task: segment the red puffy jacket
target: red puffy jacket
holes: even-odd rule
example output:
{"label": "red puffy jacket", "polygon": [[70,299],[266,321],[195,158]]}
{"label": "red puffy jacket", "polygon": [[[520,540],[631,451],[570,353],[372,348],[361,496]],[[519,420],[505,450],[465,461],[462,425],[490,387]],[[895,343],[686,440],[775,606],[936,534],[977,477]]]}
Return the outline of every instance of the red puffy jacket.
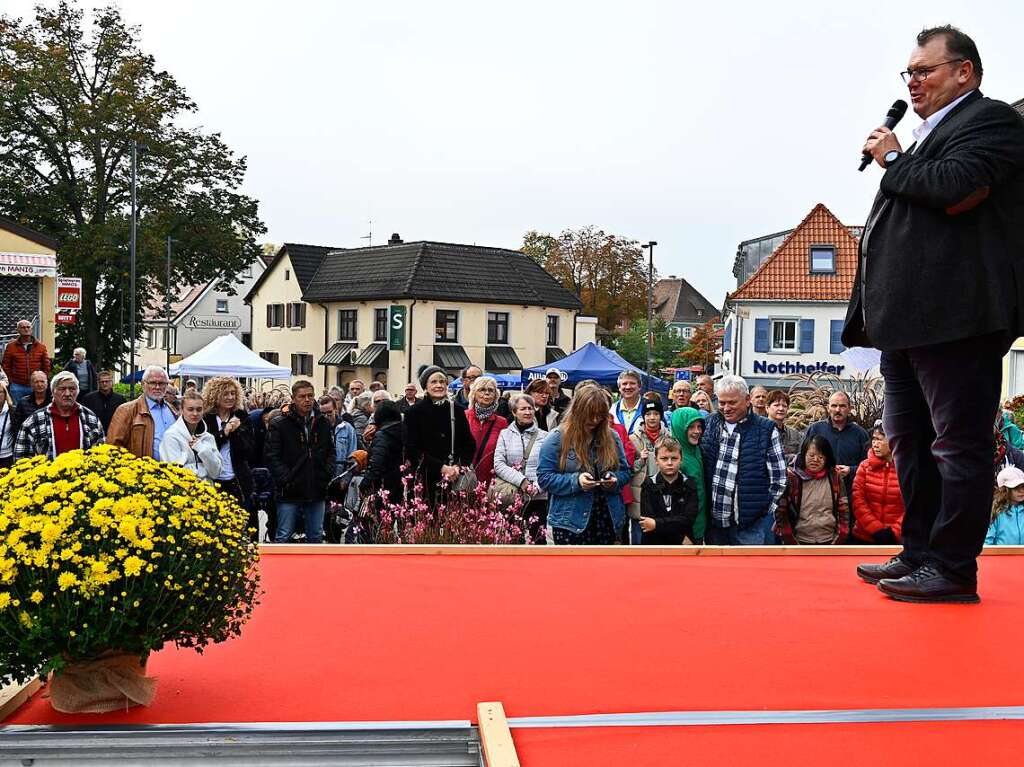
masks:
{"label": "red puffy jacket", "polygon": [[905,510],[894,462],[881,460],[870,450],[868,456],[858,467],[852,490],[853,512],[855,519],[853,535],[857,539],[868,542],[874,542],[873,535],[886,527],[891,528],[897,540],[901,540],[901,529]]}
{"label": "red puffy jacket", "polygon": [[6,344],[1,364],[8,377],[10,383],[26,386],[30,385],[31,374],[36,371],[43,371],[48,377],[51,370],[51,362],[46,345],[30,336],[31,345],[27,353],[19,337]]}

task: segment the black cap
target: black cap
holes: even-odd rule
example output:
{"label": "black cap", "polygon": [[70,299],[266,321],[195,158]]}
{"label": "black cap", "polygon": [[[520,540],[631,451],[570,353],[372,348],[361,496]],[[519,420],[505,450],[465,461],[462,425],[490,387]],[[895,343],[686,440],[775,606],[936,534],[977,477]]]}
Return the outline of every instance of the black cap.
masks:
{"label": "black cap", "polygon": [[664,413],[664,409],[660,400],[654,399],[644,400],[642,407],[642,412],[645,416],[648,412],[655,411],[663,416]]}

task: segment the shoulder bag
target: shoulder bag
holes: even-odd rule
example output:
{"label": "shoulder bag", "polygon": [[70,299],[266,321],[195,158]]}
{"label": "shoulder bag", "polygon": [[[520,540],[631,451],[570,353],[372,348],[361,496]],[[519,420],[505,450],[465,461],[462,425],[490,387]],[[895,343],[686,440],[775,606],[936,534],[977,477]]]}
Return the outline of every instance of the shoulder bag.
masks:
{"label": "shoulder bag", "polygon": [[[499,477],[495,476],[488,491],[488,498],[497,503],[508,506],[512,505],[517,497],[524,494],[521,488]],[[536,430],[532,435],[524,450],[523,461],[524,477],[525,475],[525,469],[532,449],[536,441],[538,432]]]}

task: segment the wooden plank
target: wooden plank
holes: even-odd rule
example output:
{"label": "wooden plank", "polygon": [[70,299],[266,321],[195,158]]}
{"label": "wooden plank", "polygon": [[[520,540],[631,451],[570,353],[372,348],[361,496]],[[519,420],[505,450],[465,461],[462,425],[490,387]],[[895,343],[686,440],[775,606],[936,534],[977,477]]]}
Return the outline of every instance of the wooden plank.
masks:
{"label": "wooden plank", "polygon": [[[898,546],[864,545],[820,546],[793,546],[789,545],[767,546],[526,546],[391,544],[369,545],[307,544],[261,544],[261,556],[280,555],[373,555],[536,556],[702,556],[706,557],[737,556],[831,556],[866,557],[893,556],[902,549]],[[982,556],[1024,556],[1024,546],[985,547]]]}
{"label": "wooden plank", "polygon": [[486,767],[521,767],[514,745],[503,706],[501,702],[482,702],[477,704],[478,726]]}
{"label": "wooden plank", "polygon": [[0,688],[0,722],[4,721],[15,712],[18,708],[29,700],[41,687],[41,681],[37,677],[26,683],[7,685]]}

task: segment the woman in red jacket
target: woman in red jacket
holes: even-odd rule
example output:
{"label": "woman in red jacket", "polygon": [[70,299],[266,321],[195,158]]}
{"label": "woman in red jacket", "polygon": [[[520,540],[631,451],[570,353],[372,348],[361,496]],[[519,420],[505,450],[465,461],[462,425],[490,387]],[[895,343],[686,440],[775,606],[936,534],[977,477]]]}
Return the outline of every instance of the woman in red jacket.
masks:
{"label": "woman in red jacket", "polygon": [[465,412],[476,447],[473,463],[477,479],[482,484],[488,484],[494,477],[493,464],[495,451],[499,434],[508,424],[508,420],[497,414],[498,391],[496,379],[490,376],[483,375],[474,380],[469,393],[469,406]]}
{"label": "woman in red jacket", "polygon": [[875,426],[871,435],[871,445],[867,458],[858,467],[852,490],[853,511],[855,522],[851,543],[893,544],[900,543],[902,522],[905,510],[891,451],[880,421]]}

